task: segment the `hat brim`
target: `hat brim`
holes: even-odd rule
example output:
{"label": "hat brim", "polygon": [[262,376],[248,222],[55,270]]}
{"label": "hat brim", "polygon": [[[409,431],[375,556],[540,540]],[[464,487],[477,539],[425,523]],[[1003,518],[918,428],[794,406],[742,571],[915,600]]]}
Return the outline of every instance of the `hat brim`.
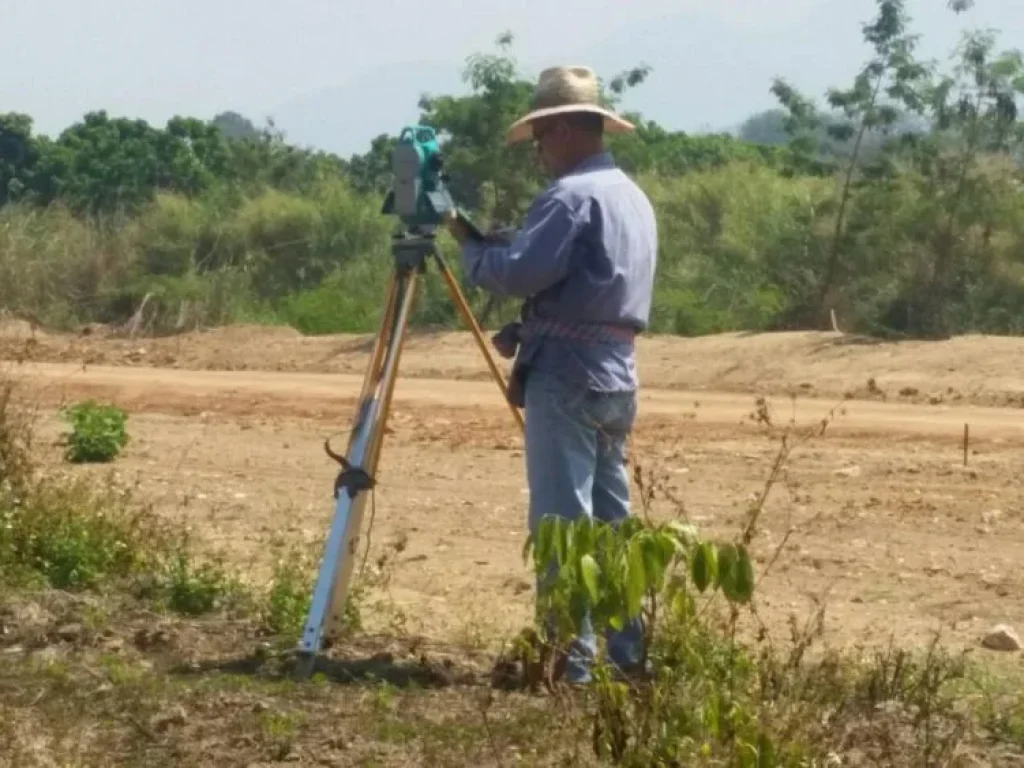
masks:
{"label": "hat brim", "polygon": [[537,120],[548,116],[571,113],[587,112],[601,115],[604,119],[604,130],[608,133],[627,133],[636,130],[634,125],[610,111],[595,105],[564,105],[535,110],[520,118],[510,126],[506,134],[506,144],[515,144],[532,139],[532,123]]}

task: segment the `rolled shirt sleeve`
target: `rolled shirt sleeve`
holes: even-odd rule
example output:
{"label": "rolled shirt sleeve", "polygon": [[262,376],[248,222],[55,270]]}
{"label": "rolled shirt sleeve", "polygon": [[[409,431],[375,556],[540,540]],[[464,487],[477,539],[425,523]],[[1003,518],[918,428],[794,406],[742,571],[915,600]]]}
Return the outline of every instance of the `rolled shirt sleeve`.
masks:
{"label": "rolled shirt sleeve", "polygon": [[496,295],[525,298],[532,296],[564,278],[570,270],[574,239],[579,230],[579,218],[566,203],[555,197],[548,195],[538,199],[530,209],[523,227],[510,245],[466,241],[463,245],[462,251],[464,267],[470,282]]}

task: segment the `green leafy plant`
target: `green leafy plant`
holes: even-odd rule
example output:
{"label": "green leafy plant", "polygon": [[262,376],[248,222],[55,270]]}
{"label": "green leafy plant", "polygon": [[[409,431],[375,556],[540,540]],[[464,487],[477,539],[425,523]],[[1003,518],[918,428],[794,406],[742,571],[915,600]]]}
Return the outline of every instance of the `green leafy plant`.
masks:
{"label": "green leafy plant", "polygon": [[72,432],[66,437],[66,458],[73,463],[111,462],[126,445],[129,438],[126,430],[127,416],[126,412],[116,406],[99,404],[91,399],[62,410],[61,416],[71,425]]}
{"label": "green leafy plant", "polygon": [[565,636],[575,633],[588,612],[595,632],[602,633],[609,629],[621,630],[626,624],[638,618],[655,621],[659,602],[671,601],[690,583],[700,595],[718,589],[732,602],[743,604],[751,599],[754,587],[754,570],[745,544],[717,544],[699,539],[696,529],[691,525],[674,520],[654,527],[637,517],[628,518],[621,526],[613,526],[582,517],[572,522],[553,516],[540,522],[537,536],[528,540],[524,554],[532,552],[535,570],[548,581],[539,598],[539,610],[557,617],[559,634]]}
{"label": "green leafy plant", "polygon": [[[695,527],[678,519],[655,525],[635,515],[616,527],[583,517],[571,522],[554,517],[543,520],[523,551],[526,557],[532,552],[534,569],[542,584],[538,597],[538,616],[547,629],[552,660],[562,655],[588,613],[595,634],[602,638],[609,629],[620,630],[633,620],[641,619],[645,637],[644,668],[652,661],[656,687],[646,694],[635,694],[599,656],[595,669],[596,708],[591,719],[597,756],[628,764],[662,764],[683,758],[691,738],[699,736],[711,742],[726,742],[730,748],[759,759],[775,754],[775,748],[768,737],[757,732],[756,716],[740,703],[750,687],[732,684],[750,665],[727,633],[713,634],[697,609],[698,600],[721,595],[733,610],[752,602],[755,586],[755,570],[745,539],[721,544],[702,539]],[[704,722],[692,729],[672,727],[674,720],[685,715],[676,693],[681,678],[704,681]],[[775,764],[742,760],[739,765]]]}
{"label": "green leafy plant", "polygon": [[127,577],[137,569],[144,558],[140,549],[147,536],[140,526],[139,516],[124,507],[123,501],[111,492],[96,491],[84,478],[72,478],[64,485],[49,484],[31,488],[10,501],[0,494],[0,582],[36,582],[64,590],[94,589],[113,579]]}
{"label": "green leafy plant", "polygon": [[272,633],[282,635],[290,639],[297,639],[301,632],[310,606],[313,582],[308,561],[301,557],[301,552],[290,552],[287,556],[280,559],[275,567],[263,610],[263,623],[265,628]]}
{"label": "green leafy plant", "polygon": [[167,608],[173,612],[185,615],[199,616],[229,607],[245,597],[244,590],[236,578],[218,563],[210,561],[200,561],[184,546],[181,551],[174,554],[167,563],[162,588],[162,599]]}

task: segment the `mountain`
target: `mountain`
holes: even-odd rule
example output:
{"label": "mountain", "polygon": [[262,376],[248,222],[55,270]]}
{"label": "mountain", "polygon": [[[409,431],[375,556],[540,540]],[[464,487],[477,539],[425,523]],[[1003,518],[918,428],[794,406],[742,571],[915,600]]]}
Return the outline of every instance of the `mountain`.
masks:
{"label": "mountain", "polygon": [[452,93],[467,90],[461,79],[461,64],[457,62],[420,61],[404,62],[399,61],[379,67],[353,80],[287,103],[270,110],[270,115],[289,141],[302,146],[310,146],[334,152],[344,157],[367,151],[372,138],[382,133],[395,134],[405,125],[416,121],[419,115],[418,102],[423,93]]}

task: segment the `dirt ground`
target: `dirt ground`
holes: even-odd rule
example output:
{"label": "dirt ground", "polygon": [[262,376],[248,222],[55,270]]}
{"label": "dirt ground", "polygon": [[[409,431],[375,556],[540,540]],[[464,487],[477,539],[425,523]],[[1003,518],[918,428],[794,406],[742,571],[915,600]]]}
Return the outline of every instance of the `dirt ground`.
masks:
{"label": "dirt ground", "polygon": [[[773,632],[783,632],[788,615],[808,616],[816,596],[827,593],[827,632],[832,644],[887,641],[924,642],[937,629],[954,642],[972,645],[994,624],[1007,623],[1024,630],[1024,578],[1017,569],[1024,546],[1024,499],[1020,478],[1024,460],[1024,340],[976,337],[933,343],[870,343],[830,333],[644,339],[639,354],[644,388],[633,456],[643,468],[658,474],[671,494],[657,494],[651,515],[684,514],[709,533],[731,536],[764,486],[779,448],[778,435],[753,419],[757,395],[767,395],[777,423],[810,427],[834,413],[826,432],[797,446],[768,498],[755,547],[762,574],[759,610]],[[243,327],[160,340],[105,339],[101,331],[73,337],[47,335],[11,323],[0,329],[0,369],[21,376],[50,415],[59,402],[93,395],[129,409],[131,444],[113,467],[82,469],[130,480],[163,514],[193,526],[202,542],[265,574],[277,541],[316,543],[326,535],[333,509],[331,489],[336,467],[322,452],[323,438],[346,433],[370,348],[368,337],[302,337],[292,331]],[[391,572],[390,603],[375,619],[439,639],[477,643],[518,629],[530,614],[530,578],[521,558],[527,497],[520,435],[470,336],[460,333],[418,335],[406,345],[392,420],[380,468],[372,551],[402,542]],[[54,438],[60,425],[51,414],[45,427]],[[963,449],[964,424],[970,425],[966,467]]]}

